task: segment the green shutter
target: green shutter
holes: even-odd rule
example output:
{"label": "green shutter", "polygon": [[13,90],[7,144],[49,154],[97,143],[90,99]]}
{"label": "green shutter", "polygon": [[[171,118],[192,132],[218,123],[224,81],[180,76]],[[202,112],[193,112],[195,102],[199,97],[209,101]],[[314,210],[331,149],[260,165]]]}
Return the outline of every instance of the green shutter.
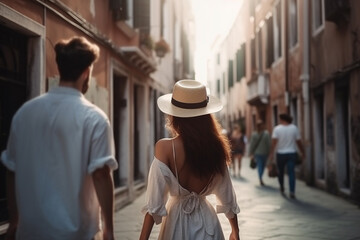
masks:
{"label": "green shutter", "polygon": [[229,60],[228,65],[228,86],[229,88],[233,87],[234,83],[233,76],[234,78],[233,73],[233,60]]}

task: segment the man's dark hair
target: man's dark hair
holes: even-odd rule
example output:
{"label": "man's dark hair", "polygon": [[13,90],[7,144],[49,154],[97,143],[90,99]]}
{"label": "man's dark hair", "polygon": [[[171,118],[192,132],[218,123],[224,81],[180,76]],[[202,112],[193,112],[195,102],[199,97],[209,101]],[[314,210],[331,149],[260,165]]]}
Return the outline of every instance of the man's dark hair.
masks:
{"label": "man's dark hair", "polygon": [[95,44],[90,43],[86,38],[82,37],[74,37],[67,40],[62,40],[58,42],[55,46],[56,57],[56,61],[61,80],[70,81],[76,81],[84,71],[84,70],[90,66],[98,59],[99,55],[99,47]]}
{"label": "man's dark hair", "polygon": [[289,115],[285,113],[281,114],[280,113],[279,118],[284,121],[285,121],[290,124],[291,123],[292,123],[293,118]]}

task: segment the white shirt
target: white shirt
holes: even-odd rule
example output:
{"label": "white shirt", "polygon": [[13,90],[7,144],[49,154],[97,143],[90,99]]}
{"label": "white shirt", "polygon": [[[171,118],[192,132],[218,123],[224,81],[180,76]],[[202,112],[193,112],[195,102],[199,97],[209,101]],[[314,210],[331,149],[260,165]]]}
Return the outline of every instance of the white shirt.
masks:
{"label": "white shirt", "polygon": [[272,138],[278,140],[277,145],[277,153],[285,154],[286,153],[296,153],[297,150],[296,145],[296,141],[300,139],[300,135],[297,127],[293,124],[285,125],[280,124],[274,128],[272,135]]}
{"label": "white shirt", "polygon": [[118,167],[114,155],[113,134],[107,117],[104,112],[90,102],[77,90],[65,87],[57,87],[45,94],[25,103],[14,116],[11,127],[7,148],[1,155],[1,160],[8,169],[15,172],[16,190],[16,195],[19,214],[19,222],[17,234],[17,239],[45,239],[90,240],[99,230],[99,205],[91,175],[95,170],[107,164],[112,170]]}

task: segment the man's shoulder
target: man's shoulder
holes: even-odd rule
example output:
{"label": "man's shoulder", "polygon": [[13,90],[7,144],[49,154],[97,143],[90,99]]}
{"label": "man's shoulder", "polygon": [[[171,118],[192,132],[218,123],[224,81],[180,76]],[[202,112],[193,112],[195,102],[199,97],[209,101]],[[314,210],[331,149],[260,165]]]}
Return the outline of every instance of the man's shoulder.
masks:
{"label": "man's shoulder", "polygon": [[83,102],[83,110],[85,113],[84,117],[89,118],[94,120],[96,119],[102,121],[108,121],[108,117],[104,111],[100,108],[86,99],[84,99]]}
{"label": "man's shoulder", "polygon": [[46,101],[45,98],[47,94],[46,93],[41,95],[26,101],[17,111],[14,116],[14,120],[15,119],[20,116],[28,113],[33,114],[33,109],[37,107],[43,103],[47,102]]}
{"label": "man's shoulder", "polygon": [[284,127],[280,124],[275,126],[273,131],[278,131],[282,129]]}

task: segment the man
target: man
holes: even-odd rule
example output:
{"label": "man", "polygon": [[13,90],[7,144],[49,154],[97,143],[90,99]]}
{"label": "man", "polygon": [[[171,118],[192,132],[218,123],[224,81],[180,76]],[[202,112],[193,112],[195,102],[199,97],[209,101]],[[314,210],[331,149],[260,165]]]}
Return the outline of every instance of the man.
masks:
{"label": "man", "polygon": [[105,113],[85,99],[83,94],[87,91],[91,77],[92,68],[99,55],[99,48],[82,37],[74,37],[68,40],[61,41],[55,45],[56,59],[60,76],[59,87],[52,89],[47,93],[25,103],[18,111],[13,118],[7,148],[1,155],[2,162],[8,169],[7,178],[10,221],[6,239],[24,239],[28,240],[35,239],[88,240],[100,235],[100,207],[102,212],[103,225],[102,234],[104,239],[113,239],[113,183],[111,171],[117,168],[117,163],[114,157],[114,149],[112,131],[107,117]]}
{"label": "man", "polygon": [[272,134],[272,145],[270,153],[270,161],[273,162],[273,155],[275,148],[277,149],[276,154],[276,162],[279,172],[278,179],[280,186],[281,193],[284,194],[284,169],[287,165],[287,171],[289,179],[290,194],[290,198],[295,198],[295,164],[297,156],[297,151],[296,144],[304,157],[304,150],[298,128],[292,123],[292,117],[287,114],[279,114],[280,124],[275,127]]}

